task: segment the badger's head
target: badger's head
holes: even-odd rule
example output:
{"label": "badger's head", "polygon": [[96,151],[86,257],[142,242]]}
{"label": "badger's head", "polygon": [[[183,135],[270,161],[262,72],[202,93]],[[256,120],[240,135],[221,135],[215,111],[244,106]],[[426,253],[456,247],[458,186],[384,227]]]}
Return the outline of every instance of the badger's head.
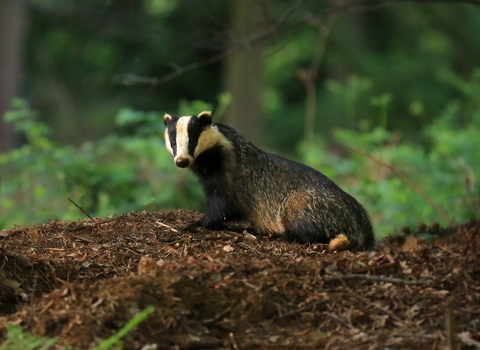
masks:
{"label": "badger's head", "polygon": [[178,117],[167,114],[164,115],[164,122],[166,127],[165,134],[165,140],[167,148],[174,158],[175,165],[182,168],[190,167],[194,163],[196,158],[204,151],[213,147],[220,143],[225,142],[225,138],[212,123],[211,112],[205,111],[193,116],[188,116]]}

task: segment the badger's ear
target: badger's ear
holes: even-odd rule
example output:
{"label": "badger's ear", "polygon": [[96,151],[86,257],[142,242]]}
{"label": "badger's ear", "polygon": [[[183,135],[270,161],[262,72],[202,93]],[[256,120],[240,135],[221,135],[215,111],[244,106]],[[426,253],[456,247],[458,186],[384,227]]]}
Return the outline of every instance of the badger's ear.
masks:
{"label": "badger's ear", "polygon": [[164,123],[166,127],[172,120],[172,116],[166,113],[164,115]]}
{"label": "badger's ear", "polygon": [[212,122],[211,111],[203,111],[197,115],[197,117],[201,125],[205,127],[210,125]]}

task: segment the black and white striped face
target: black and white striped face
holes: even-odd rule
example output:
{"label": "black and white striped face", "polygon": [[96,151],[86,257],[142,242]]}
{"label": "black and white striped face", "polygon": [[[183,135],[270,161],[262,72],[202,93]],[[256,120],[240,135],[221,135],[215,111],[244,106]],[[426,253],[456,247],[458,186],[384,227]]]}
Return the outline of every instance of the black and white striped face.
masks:
{"label": "black and white striped face", "polygon": [[183,168],[190,167],[201,153],[208,149],[213,147],[224,140],[225,138],[212,123],[211,112],[206,111],[194,116],[175,117],[165,113],[164,122],[166,127],[165,134],[165,140],[167,148],[174,158],[174,161],[177,166]]}

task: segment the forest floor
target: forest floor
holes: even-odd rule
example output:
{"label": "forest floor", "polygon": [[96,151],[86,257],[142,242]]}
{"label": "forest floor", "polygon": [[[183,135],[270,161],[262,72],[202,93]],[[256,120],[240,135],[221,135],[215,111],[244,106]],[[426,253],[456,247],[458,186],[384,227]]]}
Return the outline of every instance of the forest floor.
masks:
{"label": "forest floor", "polygon": [[472,222],[447,229],[422,225],[421,231],[432,231],[438,238],[426,243],[415,234],[386,239],[371,252],[330,252],[325,245],[301,245],[276,237],[254,236],[238,226],[226,231],[200,229],[196,232],[180,232],[178,228],[202,216],[194,212],[180,210],[171,212],[125,214],[117,217],[76,222],[53,222],[31,227],[21,227],[0,231],[0,340],[7,323],[22,326],[26,332],[47,337],[59,337],[58,345],[71,345],[75,349],[86,349],[115,334],[140,311],[151,305],[155,306],[155,311],[123,339],[125,349],[458,349],[480,349],[480,228],[480,222]]}

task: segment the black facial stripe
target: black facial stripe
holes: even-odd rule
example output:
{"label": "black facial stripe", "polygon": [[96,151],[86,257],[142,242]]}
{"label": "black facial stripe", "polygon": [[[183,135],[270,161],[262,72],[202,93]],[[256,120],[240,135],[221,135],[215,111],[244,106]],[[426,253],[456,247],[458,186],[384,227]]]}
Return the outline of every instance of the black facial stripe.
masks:
{"label": "black facial stripe", "polygon": [[178,117],[173,117],[173,118],[169,123],[167,127],[169,139],[170,139],[170,144],[174,157],[177,153],[177,146],[176,142],[177,126]]}
{"label": "black facial stripe", "polygon": [[203,126],[199,123],[197,116],[192,116],[189,122],[188,127],[189,144],[188,145],[188,153],[193,156],[194,154],[195,149],[198,145],[198,141],[203,130]]}
{"label": "black facial stripe", "polygon": [[177,128],[174,128],[170,130],[169,131],[170,144],[171,146],[174,157],[177,153],[176,135],[177,134],[176,129]]}

